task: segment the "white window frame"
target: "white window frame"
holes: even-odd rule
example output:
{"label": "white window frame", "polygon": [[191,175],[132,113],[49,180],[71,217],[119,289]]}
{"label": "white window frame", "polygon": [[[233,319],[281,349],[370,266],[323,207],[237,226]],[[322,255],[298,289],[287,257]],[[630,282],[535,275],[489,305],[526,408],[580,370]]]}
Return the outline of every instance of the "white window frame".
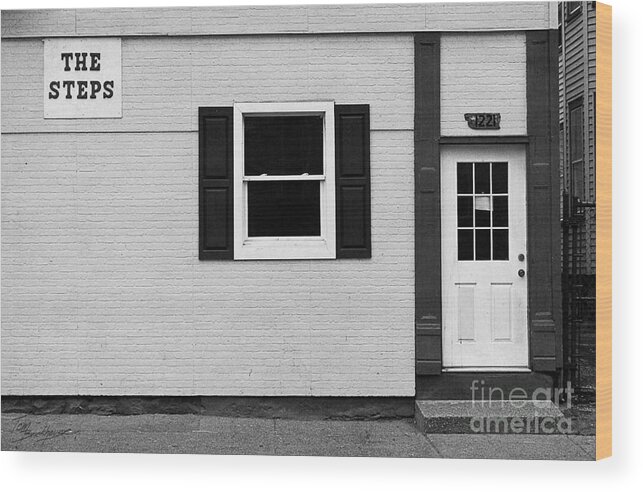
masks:
{"label": "white window frame", "polygon": [[[314,102],[263,103],[235,103],[233,116],[234,140],[234,213],[234,260],[279,259],[336,259],[335,202],[335,148],[334,101],[319,101]],[[279,176],[244,176],[244,116],[303,116],[306,115],[321,115],[323,119],[323,175]],[[248,237],[247,204],[247,182],[252,181],[314,181],[320,181],[320,236],[300,237]]]}

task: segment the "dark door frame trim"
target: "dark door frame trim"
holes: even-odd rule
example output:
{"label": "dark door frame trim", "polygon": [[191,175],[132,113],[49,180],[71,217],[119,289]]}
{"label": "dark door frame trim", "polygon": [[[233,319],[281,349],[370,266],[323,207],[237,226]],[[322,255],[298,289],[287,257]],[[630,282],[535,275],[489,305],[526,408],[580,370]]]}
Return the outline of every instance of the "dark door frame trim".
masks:
{"label": "dark door frame trim", "polygon": [[526,31],[527,77],[527,130],[529,138],[527,161],[527,187],[528,257],[530,356],[532,370],[540,372],[554,372],[562,365],[561,249],[559,169],[558,74],[558,34],[556,30]]}
{"label": "dark door frame trim", "polygon": [[527,136],[441,137],[440,124],[440,32],[416,33],[414,38],[415,66],[414,168],[415,190],[415,293],[416,375],[438,375],[442,373],[442,327],[440,185],[440,146],[460,144],[527,144],[527,269],[529,285],[528,301],[530,365],[533,371],[553,373],[562,364],[562,347],[560,283],[560,257],[558,121],[558,55],[556,30],[526,31],[527,85]]}
{"label": "dark door frame trim", "polygon": [[415,294],[416,374],[440,374],[442,369],[442,302],[440,274],[441,256],[440,205],[440,32],[435,32],[417,33],[414,38],[415,56],[415,117],[414,122],[415,226]]}

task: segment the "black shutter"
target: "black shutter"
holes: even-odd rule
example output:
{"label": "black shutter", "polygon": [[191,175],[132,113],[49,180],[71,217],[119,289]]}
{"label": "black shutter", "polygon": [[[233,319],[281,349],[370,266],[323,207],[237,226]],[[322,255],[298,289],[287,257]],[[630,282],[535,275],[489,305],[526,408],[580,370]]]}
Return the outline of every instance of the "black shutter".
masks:
{"label": "black shutter", "polygon": [[199,107],[199,260],[212,260],[233,259],[233,107]]}
{"label": "black shutter", "polygon": [[370,126],[368,105],[335,105],[336,211],[336,222],[337,258],[371,258],[370,193]]}

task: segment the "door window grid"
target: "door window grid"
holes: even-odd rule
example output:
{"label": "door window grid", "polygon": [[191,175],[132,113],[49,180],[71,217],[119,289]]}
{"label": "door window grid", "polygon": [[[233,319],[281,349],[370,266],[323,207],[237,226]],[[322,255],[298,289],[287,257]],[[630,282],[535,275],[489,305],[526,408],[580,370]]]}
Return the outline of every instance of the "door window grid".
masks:
{"label": "door window grid", "polygon": [[457,215],[458,261],[507,261],[509,256],[508,245],[508,162],[458,162],[457,167]]}

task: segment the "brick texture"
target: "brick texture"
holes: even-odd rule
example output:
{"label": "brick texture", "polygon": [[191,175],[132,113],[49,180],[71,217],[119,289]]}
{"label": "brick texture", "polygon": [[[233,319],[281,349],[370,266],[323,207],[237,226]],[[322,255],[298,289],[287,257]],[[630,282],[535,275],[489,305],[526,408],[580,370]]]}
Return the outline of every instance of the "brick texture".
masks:
{"label": "brick texture", "polygon": [[[2,42],[2,390],[4,394],[167,395],[414,395],[413,102],[413,43],[411,35],[236,38],[123,38],[123,118],[119,120],[42,120],[42,44],[39,39]],[[198,262],[198,157],[197,108],[201,105],[221,106],[241,100],[292,100],[317,98],[372,105],[372,260]]]}
{"label": "brick texture", "polygon": [[[441,104],[442,134],[450,136],[484,135],[526,135],[526,42],[524,33],[469,33],[465,34],[446,34],[441,37]],[[501,129],[487,132],[470,129],[464,119],[464,114],[470,112],[486,112],[501,113]]]}
{"label": "brick texture", "polygon": [[159,35],[168,36],[274,34],[295,33],[338,33],[349,32],[368,33],[432,31],[472,31],[524,30],[556,28],[556,9],[551,7],[552,2],[460,2],[446,3],[431,2],[411,4],[387,4],[258,6],[187,8],[128,8],[26,11],[22,10],[7,10],[2,12],[2,37],[59,36],[97,36]]}
{"label": "brick texture", "polygon": [[371,104],[371,128],[379,129],[413,130],[413,45],[411,35],[374,36],[370,35],[308,36],[296,35],[260,37],[194,37],[176,38],[160,37],[122,38],[123,119],[43,120],[43,44],[41,40],[2,40],[2,132],[75,131],[158,131],[169,132],[198,130],[197,106],[227,106],[235,102],[331,99],[340,104]]}

